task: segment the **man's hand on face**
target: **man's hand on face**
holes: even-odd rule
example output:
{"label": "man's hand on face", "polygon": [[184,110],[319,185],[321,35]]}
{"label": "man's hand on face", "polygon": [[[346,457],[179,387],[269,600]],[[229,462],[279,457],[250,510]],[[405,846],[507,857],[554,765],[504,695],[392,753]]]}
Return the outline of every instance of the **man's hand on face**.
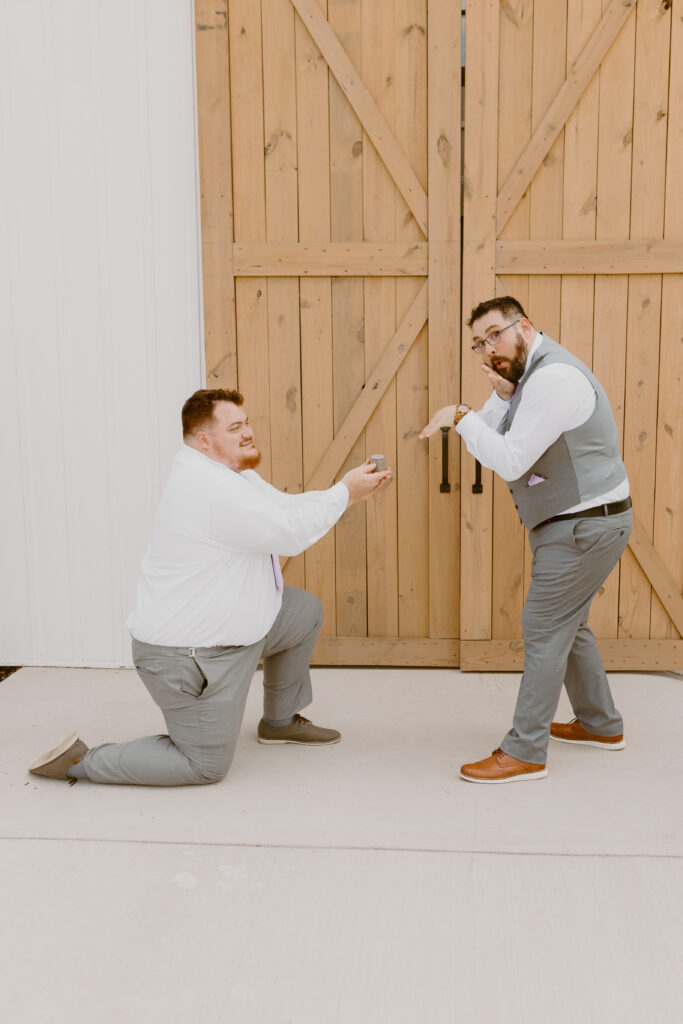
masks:
{"label": "man's hand on face", "polygon": [[483,363],[481,368],[487,375],[492,386],[499,398],[505,401],[509,401],[512,397],[516,389],[516,384],[507,380],[501,376],[490,366],[485,363]]}
{"label": "man's hand on face", "polygon": [[365,500],[379,488],[387,483],[392,477],[392,470],[389,468],[382,472],[374,472],[374,464],[368,460],[361,465],[347,472],[342,479],[349,491],[349,505],[359,501]]}

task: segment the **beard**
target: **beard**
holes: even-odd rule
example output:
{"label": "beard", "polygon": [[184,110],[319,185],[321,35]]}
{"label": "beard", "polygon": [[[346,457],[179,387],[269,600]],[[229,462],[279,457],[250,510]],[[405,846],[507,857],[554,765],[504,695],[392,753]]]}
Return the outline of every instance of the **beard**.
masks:
{"label": "beard", "polygon": [[501,377],[515,384],[519,382],[526,368],[527,355],[525,347],[524,339],[520,331],[517,328],[516,335],[515,355],[510,359],[504,357],[500,357],[494,354],[491,359],[491,366]]}
{"label": "beard", "polygon": [[240,462],[240,470],[251,469],[256,469],[260,463],[262,458],[261,453],[257,448],[253,453],[241,455]]}

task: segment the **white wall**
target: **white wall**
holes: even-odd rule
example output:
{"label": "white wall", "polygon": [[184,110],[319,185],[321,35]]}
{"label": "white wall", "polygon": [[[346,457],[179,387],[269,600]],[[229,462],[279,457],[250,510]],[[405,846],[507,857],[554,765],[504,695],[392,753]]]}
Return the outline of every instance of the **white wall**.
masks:
{"label": "white wall", "polygon": [[184,398],[203,383],[192,0],[0,0],[0,665],[119,665],[131,662],[125,620],[134,601],[137,572],[166,470],[180,441],[179,411]]}

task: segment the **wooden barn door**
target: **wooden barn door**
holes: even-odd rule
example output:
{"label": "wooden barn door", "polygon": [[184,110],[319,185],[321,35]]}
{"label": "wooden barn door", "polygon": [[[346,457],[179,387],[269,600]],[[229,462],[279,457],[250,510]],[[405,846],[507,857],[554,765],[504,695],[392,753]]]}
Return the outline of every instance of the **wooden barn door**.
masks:
{"label": "wooden barn door", "polygon": [[448,459],[449,492],[442,490],[442,446],[416,440],[432,412],[450,400],[460,372],[461,13],[450,0],[195,0],[207,386],[238,386],[242,391],[264,455],[262,473],[278,487],[292,491],[326,487],[373,452],[383,452],[396,471],[395,481],[375,502],[353,507],[327,537],[285,566],[285,581],[317,593],[326,616],[315,660],[324,664],[457,665],[459,626],[459,446],[452,442]]}
{"label": "wooden barn door", "polygon": [[[680,452],[683,435],[683,96],[683,0],[508,0],[467,0],[463,293],[464,319],[475,302],[500,293],[519,297],[536,327],[550,334],[591,366],[608,391],[619,425],[633,495],[635,527],[629,549],[595,600],[590,618],[609,669],[672,669],[683,665],[683,463]],[[482,494],[473,494],[474,461],[465,454],[462,470],[462,559],[461,668],[468,669],[509,669],[522,667],[521,611],[529,579],[529,549],[505,485],[485,471]],[[484,401],[488,384],[463,345],[462,394],[466,401]]]}

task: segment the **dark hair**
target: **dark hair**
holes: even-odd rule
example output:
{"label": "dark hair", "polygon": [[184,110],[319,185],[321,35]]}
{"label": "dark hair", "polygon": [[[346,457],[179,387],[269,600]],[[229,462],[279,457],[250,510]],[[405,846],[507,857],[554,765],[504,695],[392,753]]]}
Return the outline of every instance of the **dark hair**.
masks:
{"label": "dark hair", "polygon": [[513,296],[503,296],[487,300],[480,303],[472,309],[471,317],[466,322],[467,327],[471,327],[474,322],[492,310],[499,312],[504,318],[512,318],[516,316],[522,317],[528,319],[520,303]]}
{"label": "dark hair", "polygon": [[242,405],[244,401],[242,394],[236,390],[222,389],[202,389],[197,391],[187,399],[182,408],[182,420],[183,436],[189,436],[195,434],[197,430],[208,426],[213,418],[214,404],[221,401],[230,402],[238,406]]}

